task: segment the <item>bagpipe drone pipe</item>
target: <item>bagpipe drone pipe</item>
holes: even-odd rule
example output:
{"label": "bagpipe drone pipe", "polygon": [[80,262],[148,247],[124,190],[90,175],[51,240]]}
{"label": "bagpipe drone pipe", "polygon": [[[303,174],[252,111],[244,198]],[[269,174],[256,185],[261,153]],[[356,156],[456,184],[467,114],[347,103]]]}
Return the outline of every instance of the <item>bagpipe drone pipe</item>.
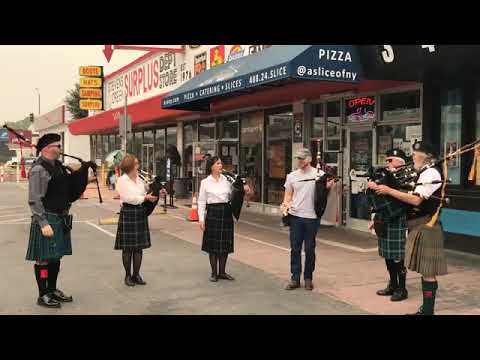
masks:
{"label": "bagpipe drone pipe", "polygon": [[232,185],[232,191],[230,201],[231,206],[233,215],[238,221],[239,219],[243,204],[245,195],[245,191],[244,186],[246,182],[245,177],[239,176],[241,175],[236,175],[230,172],[223,170],[223,174]]}

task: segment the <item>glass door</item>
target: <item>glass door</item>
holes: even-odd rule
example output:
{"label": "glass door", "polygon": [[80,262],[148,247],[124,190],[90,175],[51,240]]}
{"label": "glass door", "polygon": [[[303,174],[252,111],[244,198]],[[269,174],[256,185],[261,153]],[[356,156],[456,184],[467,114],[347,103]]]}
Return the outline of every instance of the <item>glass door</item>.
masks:
{"label": "glass door", "polygon": [[198,193],[200,182],[208,176],[206,170],[206,163],[209,158],[215,156],[216,142],[212,140],[210,141],[206,141],[194,142],[193,145],[194,154],[193,157],[193,167],[194,187],[193,191]]}
{"label": "glass door", "polygon": [[365,192],[368,180],[364,176],[372,165],[373,155],[373,133],[371,128],[361,128],[359,129],[349,129],[348,133],[349,151],[347,171],[346,182],[348,183],[347,218],[347,225],[358,230],[366,231],[368,222],[370,219],[370,210]]}
{"label": "glass door", "polygon": [[155,174],[154,173],[154,145],[152,144],[144,144],[142,147],[141,166],[141,170],[147,172],[151,175]]}

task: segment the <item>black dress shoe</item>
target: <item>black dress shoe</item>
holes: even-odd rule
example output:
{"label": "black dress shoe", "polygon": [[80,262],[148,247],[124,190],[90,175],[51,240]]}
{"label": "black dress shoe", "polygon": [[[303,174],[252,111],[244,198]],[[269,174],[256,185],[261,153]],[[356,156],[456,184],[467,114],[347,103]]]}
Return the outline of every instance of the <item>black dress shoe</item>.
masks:
{"label": "black dress shoe", "polygon": [[291,280],[290,283],[289,282],[285,288],[285,290],[293,290],[301,287],[300,282],[301,281],[297,281]]}
{"label": "black dress shoe", "polygon": [[132,281],[136,284],[141,285],[146,285],[147,283],[142,279],[140,275],[135,275],[137,276],[132,277]]}
{"label": "black dress shoe", "polygon": [[408,298],[408,291],[405,289],[397,289],[399,290],[395,291],[390,300],[394,302],[402,301]]}
{"label": "black dress shoe", "polygon": [[212,282],[217,282],[218,280],[218,276],[215,274],[211,274],[210,278],[208,279]]}
{"label": "black dress shoe", "polygon": [[222,274],[220,274],[218,275],[218,279],[230,280],[231,281],[236,280],[232,276],[226,273]]}
{"label": "black dress shoe", "polygon": [[405,314],[408,316],[425,315],[427,314],[424,314],[422,307],[420,307],[416,313],[410,314]]}
{"label": "black dress shoe", "polygon": [[389,282],[386,288],[381,290],[378,290],[376,293],[377,295],[382,296],[391,296],[394,294],[395,290],[391,284],[391,282]]}
{"label": "black dress shoe", "polygon": [[57,301],[51,297],[47,294],[38,298],[37,303],[38,305],[49,308],[61,308],[61,304]]}
{"label": "black dress shoe", "polygon": [[72,296],[67,296],[60,290],[57,289],[50,293],[50,296],[55,300],[61,302],[72,302],[73,300]]}
{"label": "black dress shoe", "polygon": [[312,291],[314,287],[313,284],[312,280],[305,280],[305,289],[311,291]]}
{"label": "black dress shoe", "polygon": [[125,284],[128,286],[135,286],[135,283],[130,276],[126,276],[128,277],[125,277]]}

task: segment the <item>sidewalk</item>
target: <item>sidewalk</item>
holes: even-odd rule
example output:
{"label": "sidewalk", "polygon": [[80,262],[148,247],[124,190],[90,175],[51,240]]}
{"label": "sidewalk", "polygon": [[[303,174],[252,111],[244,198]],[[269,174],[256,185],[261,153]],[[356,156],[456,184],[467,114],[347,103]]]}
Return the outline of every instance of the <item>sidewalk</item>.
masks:
{"label": "sidewalk", "polygon": [[[375,292],[386,285],[388,276],[383,259],[379,257],[376,247],[376,240],[371,234],[347,229],[322,226],[317,237],[317,249],[316,268],[314,276],[315,292],[321,293],[355,306],[370,313],[398,315],[415,312],[422,301],[420,275],[412,272],[408,273],[407,284],[410,299],[397,303],[391,303],[388,297],[377,296]],[[280,228],[280,218],[250,213],[244,211],[236,227],[235,252],[231,258],[276,276],[286,283],[290,277],[289,268],[289,250],[288,229]],[[447,252],[449,269],[449,274],[439,278],[439,287],[436,306],[436,314],[480,314],[480,257]],[[201,247],[201,234],[197,223],[186,222],[189,208],[182,206],[187,201],[181,200],[176,203],[178,209],[168,209],[167,215],[157,215],[149,217],[151,228]],[[118,201],[114,200],[102,189],[106,204],[114,212],[118,207]]]}

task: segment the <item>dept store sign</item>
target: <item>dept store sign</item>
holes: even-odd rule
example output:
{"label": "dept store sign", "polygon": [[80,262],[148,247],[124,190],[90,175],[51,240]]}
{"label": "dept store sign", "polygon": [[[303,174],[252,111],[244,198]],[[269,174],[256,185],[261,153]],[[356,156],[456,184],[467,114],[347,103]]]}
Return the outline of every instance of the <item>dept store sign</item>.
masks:
{"label": "dept store sign", "polygon": [[105,111],[120,106],[124,105],[124,97],[126,93],[128,97],[128,103],[131,104],[148,98],[168,92],[174,89],[187,79],[181,77],[182,66],[184,62],[184,54],[178,53],[159,53],[132,67],[111,78],[108,78],[105,82]]}

